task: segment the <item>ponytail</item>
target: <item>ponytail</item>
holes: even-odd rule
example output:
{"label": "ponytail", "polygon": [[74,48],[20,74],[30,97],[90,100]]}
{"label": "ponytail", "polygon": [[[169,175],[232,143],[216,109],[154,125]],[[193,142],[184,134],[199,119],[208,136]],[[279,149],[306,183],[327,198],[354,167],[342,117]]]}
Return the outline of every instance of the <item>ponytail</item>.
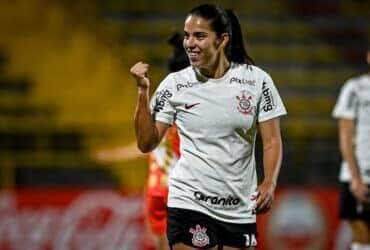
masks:
{"label": "ponytail", "polygon": [[225,11],[230,23],[231,28],[230,31],[230,51],[229,60],[233,62],[240,63],[245,63],[250,65],[254,65],[255,64],[253,59],[249,56],[245,48],[244,44],[243,35],[242,33],[240,24],[238,19],[233,10],[229,9],[225,10]]}

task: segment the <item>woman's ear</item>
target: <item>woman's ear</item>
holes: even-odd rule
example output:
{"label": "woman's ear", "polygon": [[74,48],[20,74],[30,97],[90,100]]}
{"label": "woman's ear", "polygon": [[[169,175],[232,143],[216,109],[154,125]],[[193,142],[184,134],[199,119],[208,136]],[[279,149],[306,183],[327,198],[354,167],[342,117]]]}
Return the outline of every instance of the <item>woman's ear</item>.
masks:
{"label": "woman's ear", "polygon": [[230,35],[227,33],[223,33],[222,35],[221,33],[220,42],[218,46],[221,46],[223,49],[227,47],[227,46],[230,41]]}

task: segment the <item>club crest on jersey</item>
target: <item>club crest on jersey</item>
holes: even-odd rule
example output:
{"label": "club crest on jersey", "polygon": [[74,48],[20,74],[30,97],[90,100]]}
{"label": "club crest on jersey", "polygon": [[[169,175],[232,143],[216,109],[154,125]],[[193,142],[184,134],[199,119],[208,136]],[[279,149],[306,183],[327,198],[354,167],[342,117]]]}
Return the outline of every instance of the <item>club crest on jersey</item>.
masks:
{"label": "club crest on jersey", "polygon": [[237,108],[239,112],[240,112],[243,114],[248,115],[246,114],[251,114],[253,110],[253,107],[251,102],[252,96],[250,95],[246,95],[245,91],[244,90],[240,96],[236,96],[236,99],[239,100],[239,103]]}
{"label": "club crest on jersey", "polygon": [[197,224],[195,228],[190,228],[189,232],[193,234],[192,240],[192,244],[197,247],[203,247],[209,244],[209,236],[206,234],[207,228],[203,227],[203,228],[199,225]]}

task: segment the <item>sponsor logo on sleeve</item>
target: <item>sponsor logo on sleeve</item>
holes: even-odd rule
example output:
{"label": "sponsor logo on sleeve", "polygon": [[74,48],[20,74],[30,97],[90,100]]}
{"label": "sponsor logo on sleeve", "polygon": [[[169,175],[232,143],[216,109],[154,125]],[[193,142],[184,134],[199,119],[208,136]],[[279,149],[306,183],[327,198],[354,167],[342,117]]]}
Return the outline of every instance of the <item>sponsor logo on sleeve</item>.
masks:
{"label": "sponsor logo on sleeve", "polygon": [[355,107],[356,105],[356,101],[357,101],[356,97],[356,93],[353,91],[351,92],[350,93],[348,99],[347,105],[347,109],[351,109]]}
{"label": "sponsor logo on sleeve", "polygon": [[157,112],[161,111],[164,107],[169,98],[170,98],[174,95],[167,89],[164,89],[157,93],[155,101],[154,111]]}
{"label": "sponsor logo on sleeve", "polygon": [[265,82],[263,82],[262,91],[263,105],[262,110],[266,112],[273,110],[276,106],[274,102],[274,101],[270,88],[267,87],[267,83]]}

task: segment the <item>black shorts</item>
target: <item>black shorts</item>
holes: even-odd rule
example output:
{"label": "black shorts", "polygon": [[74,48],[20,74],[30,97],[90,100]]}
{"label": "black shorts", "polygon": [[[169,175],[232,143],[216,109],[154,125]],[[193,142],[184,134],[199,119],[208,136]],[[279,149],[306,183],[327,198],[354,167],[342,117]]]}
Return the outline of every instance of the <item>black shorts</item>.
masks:
{"label": "black shorts", "polygon": [[370,202],[366,202],[362,203],[358,202],[350,190],[349,183],[341,183],[340,188],[340,200],[339,215],[341,219],[352,220],[358,219],[366,221],[368,223],[370,223]]}
{"label": "black shorts", "polygon": [[167,235],[169,243],[171,247],[176,243],[180,243],[200,249],[207,249],[216,246],[227,246],[239,248],[253,246],[257,246],[257,228],[256,223],[246,224],[239,224],[223,222],[215,219],[209,216],[199,212],[186,209],[172,208],[168,208],[167,215]]}

